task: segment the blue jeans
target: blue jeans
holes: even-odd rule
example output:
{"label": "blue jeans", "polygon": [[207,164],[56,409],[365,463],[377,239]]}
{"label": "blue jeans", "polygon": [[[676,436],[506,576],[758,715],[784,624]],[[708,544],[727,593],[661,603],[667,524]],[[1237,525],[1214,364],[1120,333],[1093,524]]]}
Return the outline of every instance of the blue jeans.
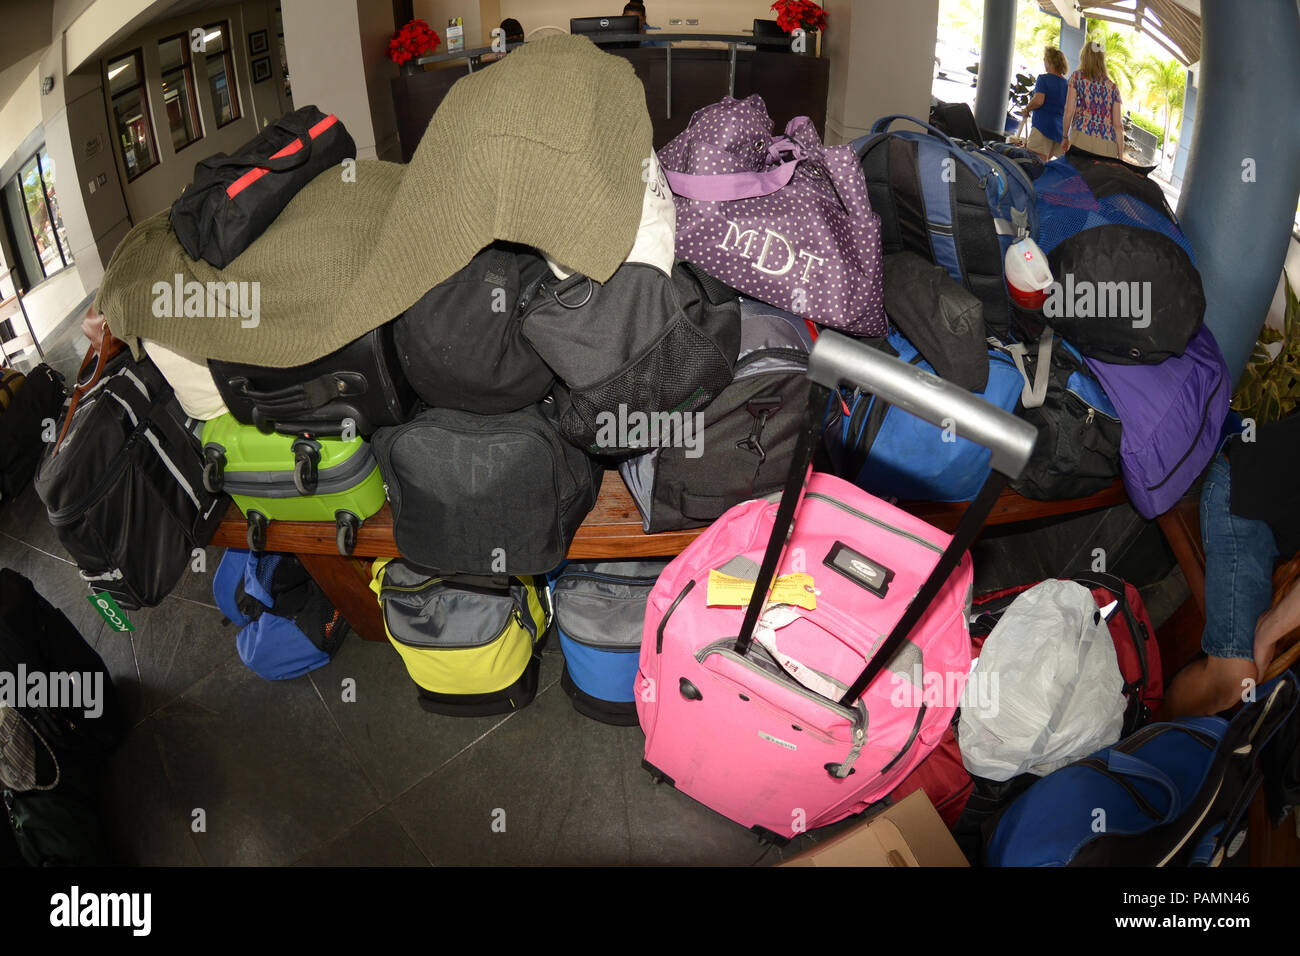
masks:
{"label": "blue jeans", "polygon": [[1278,553],[1272,531],[1266,522],[1234,516],[1230,511],[1230,468],[1226,458],[1220,453],[1211,462],[1203,484],[1200,505],[1201,533],[1205,551],[1205,583],[1206,625],[1201,646],[1206,654],[1215,657],[1253,660],[1255,628],[1259,617],[1270,607],[1272,598],[1272,574]]}

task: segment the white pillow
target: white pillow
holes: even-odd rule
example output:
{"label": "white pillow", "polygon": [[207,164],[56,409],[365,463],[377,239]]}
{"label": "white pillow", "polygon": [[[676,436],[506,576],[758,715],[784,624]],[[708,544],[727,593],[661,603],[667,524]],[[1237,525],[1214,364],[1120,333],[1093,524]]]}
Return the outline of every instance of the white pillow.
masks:
{"label": "white pillow", "polygon": [[171,385],[182,408],[189,417],[205,421],[227,413],[227,409],[217,389],[211,372],[203,360],[173,350],[155,341],[144,339],[143,344],[146,353]]}

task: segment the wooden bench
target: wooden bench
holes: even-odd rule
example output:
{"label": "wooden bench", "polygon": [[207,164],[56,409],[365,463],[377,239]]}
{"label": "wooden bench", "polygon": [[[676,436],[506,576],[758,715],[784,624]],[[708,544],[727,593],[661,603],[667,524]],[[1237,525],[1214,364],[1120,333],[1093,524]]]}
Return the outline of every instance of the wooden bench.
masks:
{"label": "wooden bench", "polygon": [[[352,558],[343,557],[337,552],[333,522],[270,522],[267,532],[266,550],[297,554],[328,597],[364,640],[386,641],[377,599],[369,589],[371,559],[400,556],[394,541],[391,509],[387,506],[362,524]],[[577,531],[567,557],[584,560],[674,556],[679,553],[705,529],[645,534],[636,508],[619,474],[607,471],[595,507]],[[1089,497],[1064,501],[1036,501],[1005,490],[996,504],[986,524],[1001,525],[1113,506],[1127,500],[1121,481]],[[903,508],[945,531],[952,531],[967,506],[963,503],[928,503],[903,503]],[[246,521],[233,503],[211,542],[214,546],[246,548]]]}

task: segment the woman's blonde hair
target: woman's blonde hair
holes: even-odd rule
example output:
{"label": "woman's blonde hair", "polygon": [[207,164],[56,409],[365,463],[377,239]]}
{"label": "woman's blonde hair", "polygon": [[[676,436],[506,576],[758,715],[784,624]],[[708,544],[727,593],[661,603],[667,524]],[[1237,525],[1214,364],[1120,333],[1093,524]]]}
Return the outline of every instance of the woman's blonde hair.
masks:
{"label": "woman's blonde hair", "polygon": [[1080,52],[1080,63],[1079,70],[1086,79],[1093,81],[1108,81],[1104,48],[1100,42],[1086,40]]}
{"label": "woman's blonde hair", "polygon": [[1068,63],[1062,51],[1056,47],[1048,45],[1044,50],[1044,62],[1050,71],[1060,76],[1065,76],[1068,71]]}

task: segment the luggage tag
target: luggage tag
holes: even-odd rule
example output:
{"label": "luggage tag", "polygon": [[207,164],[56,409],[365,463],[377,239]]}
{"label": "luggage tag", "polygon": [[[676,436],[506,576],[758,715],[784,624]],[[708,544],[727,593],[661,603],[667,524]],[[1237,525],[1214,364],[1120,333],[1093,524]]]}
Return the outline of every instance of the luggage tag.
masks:
{"label": "luggage tag", "polygon": [[786,672],[804,687],[825,698],[836,701],[842,696],[846,688],[837,684],[777,648],[775,631],[801,617],[798,608],[785,604],[777,604],[768,608],[757,623],[754,633],[754,641],[766,650]]}
{"label": "luggage tag", "polygon": [[[746,606],[750,600],[754,585],[753,580],[733,576],[712,568],[709,575],[706,603],[708,607],[725,606]],[[771,588],[769,599],[772,604],[793,605],[809,610],[816,610],[816,593],[813,576],[804,572],[798,572],[779,576]]]}

